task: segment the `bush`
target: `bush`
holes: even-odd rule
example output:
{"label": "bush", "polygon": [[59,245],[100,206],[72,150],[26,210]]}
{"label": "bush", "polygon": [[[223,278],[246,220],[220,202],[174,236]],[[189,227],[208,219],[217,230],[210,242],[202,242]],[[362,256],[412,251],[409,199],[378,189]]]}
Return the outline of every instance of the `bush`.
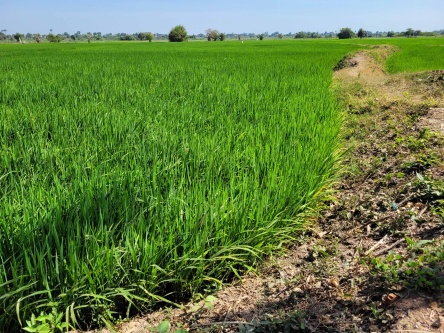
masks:
{"label": "bush", "polygon": [[219,31],[214,29],[207,29],[206,32],[206,36],[208,41],[217,41],[219,39],[219,35],[220,35]]}
{"label": "bush", "polygon": [[132,41],[137,39],[132,35],[124,35],[120,37],[120,40],[128,41]]}
{"label": "bush", "polygon": [[183,25],[178,25],[171,29],[171,30],[168,36],[169,41],[172,42],[182,42],[187,40],[187,32]]}
{"label": "bush", "polygon": [[19,33],[15,33],[17,34],[13,35],[14,39],[18,42],[21,42],[21,40],[23,37],[23,35]]}
{"label": "bush", "polygon": [[51,33],[49,34],[48,34],[46,38],[49,42],[54,43],[59,43],[61,39],[60,38],[57,34],[57,36]]}
{"label": "bush", "polygon": [[338,34],[337,35],[339,39],[349,39],[355,37],[355,33],[350,28],[346,27],[348,28],[342,28]]}
{"label": "bush", "polygon": [[140,32],[142,33],[138,33],[138,35],[137,35],[140,40],[148,40],[150,42],[154,39],[154,35],[150,32]]}
{"label": "bush", "polygon": [[357,34],[360,39],[367,37],[368,35],[367,31],[363,30],[365,29],[360,28],[358,32],[358,34]]}

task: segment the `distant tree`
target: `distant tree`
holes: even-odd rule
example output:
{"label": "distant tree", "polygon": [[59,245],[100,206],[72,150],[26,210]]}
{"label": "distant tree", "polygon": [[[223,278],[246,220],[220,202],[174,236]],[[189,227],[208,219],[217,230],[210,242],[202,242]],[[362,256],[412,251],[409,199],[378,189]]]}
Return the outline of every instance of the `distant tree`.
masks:
{"label": "distant tree", "polygon": [[259,40],[263,40],[265,36],[263,35],[265,34],[259,34],[258,36]]}
{"label": "distant tree", "polygon": [[6,34],[4,33],[2,32],[4,31],[0,32],[0,40],[6,40],[7,38]]}
{"label": "distant tree", "polygon": [[294,37],[296,39],[306,38],[307,37],[305,33],[306,32],[301,31],[297,33],[296,33]]}
{"label": "distant tree", "polygon": [[360,28],[357,34],[357,36],[361,39],[365,37],[367,37],[367,32],[361,28]]}
{"label": "distant tree", "polygon": [[219,38],[220,34],[218,30],[209,28],[211,29],[207,29],[205,33],[206,33],[206,37],[208,41],[217,41]]}
{"label": "distant tree", "polygon": [[41,39],[41,35],[39,34],[35,34],[34,33],[33,38],[37,43],[40,43]]}
{"label": "distant tree", "polygon": [[412,28],[408,28],[403,34],[405,34],[403,35],[409,38],[414,36],[414,30]]}
{"label": "distant tree", "polygon": [[220,41],[225,41],[226,37],[225,33],[220,33],[218,37]]}
{"label": "distant tree", "polygon": [[137,34],[137,37],[141,40],[148,40],[150,42],[154,39],[154,35],[150,32],[141,32]]}
{"label": "distant tree", "polygon": [[168,38],[170,42],[183,42],[187,40],[187,32],[184,26],[180,25],[176,25],[178,26],[173,27],[169,33]]}
{"label": "distant tree", "polygon": [[71,35],[70,38],[74,41],[76,41],[76,36],[75,35]]}
{"label": "distant tree", "polygon": [[51,33],[47,35],[46,38],[49,42],[54,43],[59,43],[61,39],[60,38],[60,37],[55,35]]}
{"label": "distant tree", "polygon": [[278,33],[277,37],[279,38],[277,39],[283,39],[283,34],[282,33]]}
{"label": "distant tree", "polygon": [[238,33],[237,37],[240,42],[241,39],[241,35],[239,34]]}
{"label": "distant tree", "polygon": [[395,35],[396,34],[392,31],[388,31],[390,32],[387,32],[387,37],[394,37]]}
{"label": "distant tree", "polygon": [[32,39],[32,37],[33,37],[31,33],[26,33],[25,38],[28,39]]}
{"label": "distant tree", "polygon": [[422,33],[421,30],[416,30],[413,32],[413,36],[418,37],[416,36],[421,36]]}
{"label": "distant tree", "polygon": [[136,40],[136,37],[132,35],[127,34],[123,34],[120,36],[120,40],[127,41],[131,41]]}
{"label": "distant tree", "polygon": [[349,39],[354,37],[355,35],[355,34],[351,29],[347,27],[348,28],[341,28],[340,32],[337,35],[339,39]]}
{"label": "distant tree", "polygon": [[21,42],[22,37],[23,39],[23,34],[17,33],[13,35],[13,37],[17,42]]}

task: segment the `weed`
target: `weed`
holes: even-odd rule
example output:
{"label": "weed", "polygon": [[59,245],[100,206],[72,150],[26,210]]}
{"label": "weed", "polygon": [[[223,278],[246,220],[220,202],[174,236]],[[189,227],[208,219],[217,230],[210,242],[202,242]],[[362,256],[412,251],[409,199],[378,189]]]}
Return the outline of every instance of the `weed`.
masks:
{"label": "weed", "polygon": [[440,241],[421,240],[416,242],[407,237],[406,240],[409,250],[407,256],[396,255],[392,252],[385,258],[374,258],[370,260],[370,264],[371,272],[384,278],[387,283],[392,284],[402,283],[406,286],[412,288],[419,288],[435,290],[444,290],[444,277],[443,273],[444,255],[444,242]]}

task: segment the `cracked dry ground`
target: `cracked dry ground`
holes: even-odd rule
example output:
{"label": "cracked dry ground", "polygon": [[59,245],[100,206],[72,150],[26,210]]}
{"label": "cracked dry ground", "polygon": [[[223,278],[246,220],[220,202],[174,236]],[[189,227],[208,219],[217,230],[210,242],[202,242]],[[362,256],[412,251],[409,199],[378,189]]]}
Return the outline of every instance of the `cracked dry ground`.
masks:
{"label": "cracked dry ground", "polygon": [[115,328],[118,332],[139,333],[152,331],[161,321],[169,320],[172,332],[179,327],[189,332],[444,332],[444,296],[439,286],[443,284],[442,259],[434,262],[435,270],[423,279],[405,273],[405,267],[395,263],[418,260],[423,246],[431,245],[432,250],[438,248],[444,238],[443,209],[443,195],[440,191],[444,174],[444,141],[442,132],[444,116],[444,72],[437,71],[412,74],[387,75],[375,59],[382,61],[393,52],[393,48],[381,46],[355,54],[353,58],[346,59],[344,68],[335,73],[334,88],[345,108],[344,140],[348,150],[344,155],[344,172],[335,185],[331,201],[326,203],[320,215],[309,223],[307,230],[291,248],[287,248],[282,256],[268,259],[256,274],[251,273],[238,282],[218,292],[211,304],[202,301],[186,304],[183,309],[167,308],[119,325]]}

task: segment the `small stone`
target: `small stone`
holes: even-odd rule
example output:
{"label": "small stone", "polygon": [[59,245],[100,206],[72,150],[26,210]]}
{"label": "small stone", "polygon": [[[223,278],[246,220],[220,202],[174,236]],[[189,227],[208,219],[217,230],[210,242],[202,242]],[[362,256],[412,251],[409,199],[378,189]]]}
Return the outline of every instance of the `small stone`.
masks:
{"label": "small stone", "polygon": [[436,329],[441,327],[441,319],[439,316],[438,319],[434,321],[431,325],[431,327]]}
{"label": "small stone", "polygon": [[399,299],[399,298],[400,297],[393,293],[391,293],[386,296],[383,297],[383,303],[386,305],[390,305],[395,302],[395,301]]}

